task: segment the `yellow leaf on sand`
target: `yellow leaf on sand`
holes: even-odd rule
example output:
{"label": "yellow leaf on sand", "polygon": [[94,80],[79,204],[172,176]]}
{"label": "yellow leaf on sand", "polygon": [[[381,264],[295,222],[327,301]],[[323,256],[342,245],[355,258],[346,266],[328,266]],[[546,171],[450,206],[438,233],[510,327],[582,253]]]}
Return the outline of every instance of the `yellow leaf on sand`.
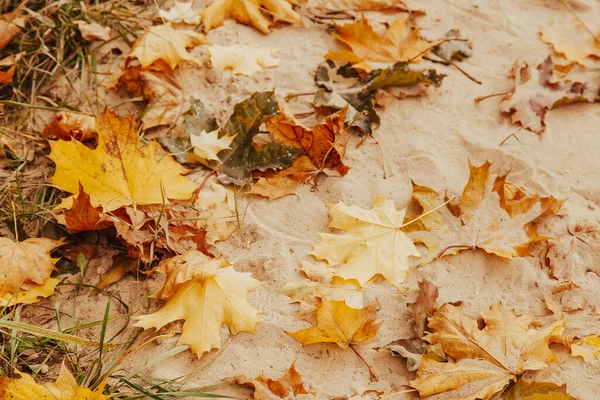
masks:
{"label": "yellow leaf on sand", "polygon": [[35,303],[38,297],[47,297],[53,293],[55,287],[59,281],[49,277],[55,268],[54,263],[50,255],[51,250],[60,245],[60,242],[44,238],[33,238],[20,242],[15,242],[7,238],[0,238],[0,276],[1,280],[0,291],[0,306],[4,306],[22,303]]}
{"label": "yellow leaf on sand", "polygon": [[251,25],[261,32],[266,34],[270,32],[269,28],[272,24],[271,20],[263,14],[263,7],[274,22],[280,21],[299,24],[302,22],[300,15],[294,11],[288,0],[213,0],[206,8],[203,13],[203,19],[205,31],[206,32],[223,25],[226,16],[229,14],[239,22],[247,25]]}
{"label": "yellow leaf on sand", "polygon": [[205,163],[212,160],[219,161],[218,153],[223,150],[230,149],[230,145],[235,136],[224,136],[219,139],[219,130],[215,130],[211,132],[202,131],[199,135],[190,134],[190,141],[193,148],[193,153],[196,157],[192,157],[192,160],[197,157],[200,162]]}
{"label": "yellow leaf on sand", "polygon": [[217,67],[221,69],[232,69],[234,74],[249,76],[261,71],[264,68],[270,68],[275,67],[279,64],[279,60],[270,56],[279,49],[245,45],[236,45],[222,46],[214,45],[207,49],[210,54],[213,67]]}
{"label": "yellow leaf on sand", "polygon": [[[127,205],[161,204],[168,199],[189,199],[198,185],[182,175],[186,170],[161,148],[158,143],[152,142],[144,147],[139,141],[135,129],[135,119],[116,116],[112,111],[108,110],[95,121],[98,134],[98,147],[92,150],[78,141],[59,141],[50,143],[51,151],[49,156],[56,164],[56,171],[52,179],[53,184],[70,193],[78,193],[80,183],[88,194],[93,207],[102,206],[105,212],[112,211]],[[71,208],[72,196],[62,203],[64,208]]]}
{"label": "yellow leaf on sand", "polygon": [[303,345],[307,345],[317,343],[335,343],[343,349],[347,350],[350,344],[361,344],[373,338],[377,333],[383,321],[377,321],[377,300],[362,309],[357,309],[349,307],[344,301],[336,301],[323,298],[317,310],[317,326],[305,329],[295,332],[286,332]]}
{"label": "yellow leaf on sand", "polygon": [[161,60],[167,63],[171,69],[175,69],[180,62],[185,61],[190,61],[199,64],[199,60],[189,54],[186,48],[191,48],[201,44],[207,43],[205,36],[191,30],[177,30],[172,28],[170,24],[151,26],[146,32],[135,41],[128,57],[130,59],[137,58],[143,69],[147,68],[157,60]]}
{"label": "yellow leaf on sand", "polygon": [[193,206],[198,213],[197,217],[200,226],[206,230],[206,241],[212,244],[218,241],[226,240],[238,226],[235,208],[234,191],[216,182],[207,182],[198,195],[198,197]]}
{"label": "yellow leaf on sand", "polygon": [[271,379],[262,374],[254,379],[250,379],[243,376],[239,376],[232,378],[235,383],[249,386],[254,389],[253,399],[257,400],[286,399],[302,394],[308,394],[304,386],[302,377],[295,368],[295,363],[293,363],[288,370],[287,373],[277,380]]}
{"label": "yellow leaf on sand", "polygon": [[[588,57],[600,58],[600,45],[589,32],[581,23],[570,18],[562,18],[559,22],[555,22],[543,31],[540,36],[541,40],[553,46],[555,52],[569,60],[585,66]],[[600,35],[599,31],[596,37]]]}
{"label": "yellow leaf on sand", "polygon": [[571,344],[571,355],[574,357],[581,357],[587,362],[593,359],[598,360],[600,356],[600,336],[596,335],[592,335],[582,338]]}
{"label": "yellow leaf on sand", "polygon": [[463,314],[462,304],[457,306],[447,303],[440,307],[436,313],[429,319],[429,328],[433,331],[424,338],[432,345],[440,345],[445,353],[455,361],[440,362],[424,357],[417,373],[417,377],[410,384],[418,390],[422,397],[449,391],[448,395],[460,395],[460,399],[488,399],[500,392],[512,381],[525,372],[539,370],[558,360],[549,346],[551,336],[560,336],[565,326],[565,320],[561,319],[538,329],[532,327],[534,319],[529,315],[518,316],[511,310],[504,309],[501,304],[492,305],[479,319],[469,317]]}
{"label": "yellow leaf on sand", "polygon": [[154,328],[159,329],[173,321],[184,320],[180,342],[189,345],[192,351],[200,357],[204,353],[221,346],[220,328],[223,323],[228,325],[230,332],[234,335],[241,331],[254,332],[259,311],[253,308],[246,299],[248,291],[257,287],[261,283],[250,277],[250,273],[242,273],[235,271],[228,261],[222,258],[212,259],[197,251],[191,251],[164,261],[156,268],[167,275],[165,284],[153,297],[167,301],[163,307],[152,314],[139,317],[136,325],[145,329]]}
{"label": "yellow leaf on sand", "polygon": [[342,203],[329,205],[332,220],[329,227],[346,231],[344,235],[321,233],[321,242],[314,247],[311,253],[318,260],[326,260],[330,266],[343,264],[335,270],[335,275],[345,279],[356,279],[362,287],[374,280],[380,275],[397,288],[404,281],[409,267],[408,257],[421,257],[412,241],[401,229],[404,221],[405,209],[397,211],[393,201],[380,196],[375,196],[373,209],[369,210],[354,206],[348,206]]}
{"label": "yellow leaf on sand", "polygon": [[339,40],[350,47],[353,51],[331,52],[324,57],[328,59],[346,61],[358,58],[364,60],[352,66],[370,72],[373,68],[369,63],[393,64],[400,62],[418,61],[440,42],[428,42],[420,37],[418,28],[411,27],[410,18],[406,15],[402,15],[388,28],[383,36],[376,33],[364,16],[361,20],[341,26],[335,24],[336,32],[332,34]]}
{"label": "yellow leaf on sand", "polygon": [[87,388],[79,387],[72,375],[63,364],[56,382],[39,384],[33,379],[30,375],[16,371],[20,378],[11,379],[0,377],[0,392],[3,400],[104,400],[108,400],[110,396],[102,395],[105,385],[104,381],[93,391]]}
{"label": "yellow leaf on sand", "polygon": [[163,10],[159,8],[159,16],[167,21],[177,23],[183,23],[191,25],[199,25],[201,22],[201,12],[196,10],[192,9],[193,2],[185,2],[175,1],[175,2],[168,11]]}

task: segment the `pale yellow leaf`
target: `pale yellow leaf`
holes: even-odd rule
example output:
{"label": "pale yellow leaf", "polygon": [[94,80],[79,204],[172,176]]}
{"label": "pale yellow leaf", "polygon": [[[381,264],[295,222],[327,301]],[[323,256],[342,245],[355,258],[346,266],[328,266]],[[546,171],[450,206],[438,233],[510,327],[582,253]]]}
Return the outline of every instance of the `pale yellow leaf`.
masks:
{"label": "pale yellow leaf", "polygon": [[277,66],[279,62],[278,59],[272,57],[271,55],[278,50],[274,48],[270,48],[246,45],[235,45],[223,46],[213,45],[208,50],[210,54],[213,67],[217,67],[221,69],[231,69],[234,74],[249,76],[261,71],[264,68],[271,68]]}
{"label": "pale yellow leaf", "polygon": [[183,23],[191,25],[199,25],[201,22],[201,11],[192,9],[193,2],[187,2],[175,1],[175,2],[168,11],[159,8],[159,16],[167,21],[177,23]]}
{"label": "pale yellow leaf", "polygon": [[230,149],[230,145],[235,136],[224,136],[219,139],[219,129],[211,132],[202,131],[199,135],[191,134],[190,139],[194,154],[201,162],[205,163],[210,160],[219,161],[218,153],[223,150]]}

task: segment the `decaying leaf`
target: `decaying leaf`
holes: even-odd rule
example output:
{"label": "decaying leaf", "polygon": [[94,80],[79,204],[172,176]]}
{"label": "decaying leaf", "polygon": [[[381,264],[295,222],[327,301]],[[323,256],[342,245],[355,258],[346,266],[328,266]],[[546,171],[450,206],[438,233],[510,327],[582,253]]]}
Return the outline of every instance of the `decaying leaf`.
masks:
{"label": "decaying leaf", "polygon": [[440,345],[445,353],[455,361],[440,362],[424,357],[417,373],[417,377],[409,384],[417,389],[422,397],[445,392],[454,398],[459,395],[461,399],[489,399],[502,391],[525,372],[539,370],[558,360],[549,347],[550,338],[561,334],[565,326],[565,320],[559,320],[538,329],[532,328],[533,318],[527,315],[517,316],[513,311],[504,309],[501,304],[492,305],[487,311],[483,312],[480,319],[473,319],[463,314],[462,305],[444,304],[429,320],[429,328],[433,331],[425,337],[431,345]]}
{"label": "decaying leaf", "polygon": [[242,185],[250,179],[253,170],[265,171],[269,169],[281,169],[289,167],[294,159],[298,157],[300,153],[296,148],[275,142],[258,145],[253,145],[253,138],[257,134],[262,123],[269,117],[279,113],[279,105],[273,92],[259,92],[253,94],[250,98],[236,105],[234,111],[226,125],[219,130],[218,139],[227,136],[235,138],[230,144],[230,148],[219,152],[220,163],[213,162],[211,165],[217,173],[220,180],[226,184],[233,183],[237,185]]}
{"label": "decaying leaf", "polygon": [[361,344],[373,338],[377,333],[383,321],[377,321],[377,300],[361,309],[357,309],[350,307],[343,301],[338,301],[321,298],[317,311],[317,319],[318,323],[316,326],[295,332],[286,332],[303,345],[307,345],[317,343],[336,343],[341,348],[346,350],[352,344]]}
{"label": "decaying leaf", "polygon": [[106,41],[110,39],[110,27],[101,26],[97,23],[89,23],[83,20],[73,21],[73,22],[79,29],[81,33],[83,39],[89,41]]}
{"label": "decaying leaf", "polygon": [[0,50],[7,46],[12,40],[16,34],[20,32],[22,28],[24,28],[27,18],[22,16],[22,7],[18,7],[14,12],[7,13],[0,15]]}
{"label": "decaying leaf", "polygon": [[[492,164],[487,162],[478,167],[469,163],[470,177],[458,201],[437,210],[433,211],[436,206],[443,203],[444,198],[429,188],[413,184],[413,198],[422,210],[423,214],[430,212],[424,217],[415,221],[414,226],[408,225],[405,230],[413,240],[424,244],[428,249],[427,261],[435,257],[454,255],[461,251],[478,248],[501,257],[510,258],[517,256],[528,255],[518,249],[537,239],[528,235],[528,224],[546,215],[542,206],[545,198],[528,194],[524,189],[506,181],[507,175],[498,175],[492,184],[489,170]],[[405,222],[417,218],[411,214]]]}
{"label": "decaying leaf", "polygon": [[449,40],[438,45],[433,48],[433,53],[444,60],[449,61],[455,60],[460,61],[470,57],[472,53],[472,46],[470,41],[462,39],[458,30],[449,30],[446,35],[446,39]]}
{"label": "decaying leaf", "polygon": [[592,335],[579,339],[571,344],[571,356],[576,357],[580,357],[584,359],[585,362],[590,361],[593,359],[598,360],[600,356],[600,336],[596,335]]}
{"label": "decaying leaf", "polygon": [[[112,211],[126,205],[161,204],[170,199],[189,199],[197,185],[182,175],[187,170],[163,151],[158,143],[152,142],[145,146],[140,143],[135,128],[135,119],[116,116],[112,111],[108,110],[95,121],[98,134],[98,147],[93,150],[77,141],[59,141],[50,143],[51,149],[50,157],[56,164],[56,171],[52,179],[53,184],[70,193],[78,193],[80,183],[89,195],[92,207],[102,207],[105,212]],[[63,201],[63,208],[69,209],[73,200],[71,196]]]}
{"label": "decaying leaf", "polygon": [[189,345],[191,350],[200,357],[204,353],[221,346],[220,328],[222,324],[227,324],[232,335],[245,331],[254,333],[259,311],[253,308],[246,299],[248,291],[257,287],[261,283],[250,277],[250,273],[236,272],[229,262],[223,258],[211,259],[196,251],[191,251],[161,262],[157,270],[167,275],[165,285],[152,297],[166,301],[163,307],[154,313],[140,317],[136,325],[145,329],[154,328],[159,329],[173,321],[184,320],[180,342]]}
{"label": "decaying leaf", "polygon": [[527,380],[521,377],[517,382],[502,393],[501,400],[575,400],[574,398],[566,393],[566,385],[559,386],[550,382],[540,382]]}
{"label": "decaying leaf", "polygon": [[514,88],[509,94],[505,96],[500,104],[501,111],[510,114],[513,123],[519,123],[525,128],[539,134],[543,133],[545,129],[545,116],[547,111],[562,105],[580,102],[600,102],[600,74],[593,70],[587,70],[583,67],[578,65],[573,66],[566,74],[557,70],[552,60],[549,56],[545,61],[535,68],[531,68],[525,62],[516,62],[513,67],[512,74],[514,81]]}
{"label": "decaying leaf", "polygon": [[318,260],[326,260],[330,266],[340,265],[335,271],[335,275],[344,279],[355,279],[363,286],[381,276],[389,283],[397,287],[401,285],[405,278],[409,268],[408,257],[421,257],[412,241],[401,229],[404,220],[405,210],[397,211],[393,201],[380,196],[375,196],[373,209],[369,210],[356,206],[348,206],[342,203],[334,204],[329,204],[331,220],[329,227],[345,231],[344,235],[321,233],[321,242],[315,245],[311,254]]}
{"label": "decaying leaf", "polygon": [[[301,24],[301,17],[292,8],[292,6],[288,0],[213,0],[206,8],[203,12],[203,20],[205,32],[208,32],[213,29],[222,26],[227,15],[230,15],[239,22],[247,25],[251,25],[261,32],[267,34],[270,32],[270,26],[279,21],[289,23]],[[272,19],[266,17],[263,13],[263,7]]]}
{"label": "decaying leaf", "polygon": [[0,377],[0,393],[4,400],[19,400],[23,399],[48,400],[107,400],[111,397],[103,394],[105,383],[104,381],[93,390],[78,386],[73,376],[67,368],[63,364],[56,382],[42,383],[37,383],[30,375],[17,371],[15,372],[21,377],[12,379],[3,377]]}
{"label": "decaying leaf", "polygon": [[421,338],[425,334],[427,326],[427,321],[434,313],[437,308],[438,287],[426,280],[422,280],[419,284],[419,289],[418,296],[415,302],[408,305],[413,315],[415,323],[414,329],[415,331],[415,338]]}
{"label": "decaying leaf", "polygon": [[57,112],[50,122],[46,125],[43,131],[43,136],[47,138],[52,137],[63,140],[70,140],[73,138],[79,141],[84,141],[96,137],[96,120],[94,117],[82,114],[78,114],[62,111],[61,112]]}
{"label": "decaying leaf", "polygon": [[164,9],[159,9],[159,16],[167,21],[175,23],[183,23],[191,25],[199,25],[201,22],[201,11],[192,9],[193,2],[189,2],[175,1],[175,2],[168,11],[162,10]]}
{"label": "decaying leaf", "polygon": [[582,65],[586,64],[588,58],[600,58],[600,44],[581,23],[570,18],[563,18],[559,21],[556,21],[543,31],[540,36],[541,40],[553,46],[556,53],[563,56],[570,61],[576,62]]}
{"label": "decaying leaf", "polygon": [[246,45],[236,45],[222,46],[214,45],[208,48],[211,58],[211,62],[213,66],[222,69],[231,69],[234,74],[249,76],[261,71],[264,68],[271,68],[276,67],[279,63],[278,59],[272,57],[272,54],[278,51],[278,49],[265,47],[261,47]]}
{"label": "decaying leaf", "polygon": [[0,277],[2,281],[0,288],[0,307],[22,303],[33,303],[38,301],[38,297],[49,297],[60,280],[49,277],[55,268],[54,263],[50,255],[51,250],[60,245],[61,242],[44,238],[31,238],[18,243],[6,238],[0,238]]}
{"label": "decaying leaf", "polygon": [[333,36],[350,47],[353,51],[331,51],[325,57],[326,59],[352,63],[353,68],[359,69],[369,72],[373,69],[373,64],[394,64],[398,62],[416,62],[433,49],[439,42],[429,42],[421,38],[418,28],[411,26],[410,17],[402,14],[386,31],[381,37],[371,26],[364,16],[358,21],[340,26],[336,24]]}
{"label": "decaying leaf", "polygon": [[203,35],[191,30],[179,30],[175,29],[169,24],[151,26],[144,34],[137,39],[133,45],[130,53],[127,59],[132,59],[137,58],[143,69],[147,68],[158,60],[162,60],[173,70],[181,61],[187,61],[199,63],[199,60],[189,54],[186,48],[191,48],[206,43],[206,39]]}
{"label": "decaying leaf", "polygon": [[249,379],[244,376],[239,376],[232,378],[234,383],[249,386],[254,390],[252,399],[259,400],[286,399],[302,394],[310,393],[305,389],[302,377],[295,368],[295,363],[292,363],[286,374],[276,380],[268,378],[263,374],[253,379]]}
{"label": "decaying leaf", "polygon": [[218,241],[226,240],[238,226],[237,218],[235,214],[235,195],[233,190],[215,182],[210,181],[206,184],[199,193],[193,207],[198,211],[198,218],[197,223],[207,231],[206,239],[209,243],[213,244]]}
{"label": "decaying leaf", "polygon": [[17,62],[20,58],[20,55],[10,55],[0,60],[0,69],[4,69],[8,67],[8,69],[0,71],[0,84],[12,83],[17,67]]}

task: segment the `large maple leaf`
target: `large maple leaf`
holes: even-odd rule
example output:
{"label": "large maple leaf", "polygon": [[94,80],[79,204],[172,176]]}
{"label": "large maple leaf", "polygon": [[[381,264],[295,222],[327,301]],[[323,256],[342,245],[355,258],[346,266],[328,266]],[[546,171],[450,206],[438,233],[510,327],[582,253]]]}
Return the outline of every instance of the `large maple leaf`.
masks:
{"label": "large maple leaf", "polygon": [[261,283],[250,277],[250,273],[241,273],[234,270],[226,259],[211,259],[197,251],[190,251],[182,255],[163,261],[157,269],[167,274],[165,285],[152,297],[167,300],[165,305],[153,314],[141,316],[136,326],[159,329],[173,321],[184,320],[180,342],[189,345],[192,351],[200,357],[204,353],[221,346],[220,328],[223,323],[228,325],[231,333],[235,334],[241,331],[254,332],[259,311],[253,308],[246,299],[247,292]]}
{"label": "large maple leaf", "polygon": [[335,275],[345,279],[355,279],[363,286],[381,275],[391,284],[397,287],[404,281],[409,267],[408,257],[421,257],[412,241],[402,230],[406,210],[397,211],[392,200],[388,200],[380,196],[375,196],[374,205],[371,210],[364,209],[357,206],[348,206],[342,203],[329,205],[332,219],[330,227],[345,231],[344,235],[321,233],[321,242],[314,247],[311,254],[319,260],[326,260],[330,266],[341,264],[335,271]]}
{"label": "large maple leaf", "polygon": [[[79,183],[89,195],[92,207],[102,206],[105,212],[111,211],[127,205],[161,204],[169,199],[189,199],[198,185],[182,175],[186,170],[161,148],[158,143],[152,142],[145,146],[141,145],[135,130],[135,119],[120,117],[108,110],[97,119],[98,145],[96,149],[91,149],[76,140],[50,142],[51,152],[49,156],[56,164],[56,171],[52,179],[53,184],[70,193],[79,193]],[[64,208],[71,208],[72,196],[63,203]]]}

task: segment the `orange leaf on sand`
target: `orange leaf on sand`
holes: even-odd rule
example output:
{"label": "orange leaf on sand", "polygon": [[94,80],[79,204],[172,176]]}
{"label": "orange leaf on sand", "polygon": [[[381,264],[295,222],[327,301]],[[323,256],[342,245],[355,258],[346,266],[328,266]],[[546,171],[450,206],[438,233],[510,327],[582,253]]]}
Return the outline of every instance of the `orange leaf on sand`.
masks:
{"label": "orange leaf on sand", "polygon": [[310,394],[305,388],[302,377],[295,368],[295,363],[293,363],[285,374],[280,378],[276,380],[268,378],[263,374],[253,379],[249,379],[244,376],[237,376],[232,379],[234,383],[249,386],[254,390],[253,399],[258,400],[268,400],[277,398],[286,399],[302,394]]}

